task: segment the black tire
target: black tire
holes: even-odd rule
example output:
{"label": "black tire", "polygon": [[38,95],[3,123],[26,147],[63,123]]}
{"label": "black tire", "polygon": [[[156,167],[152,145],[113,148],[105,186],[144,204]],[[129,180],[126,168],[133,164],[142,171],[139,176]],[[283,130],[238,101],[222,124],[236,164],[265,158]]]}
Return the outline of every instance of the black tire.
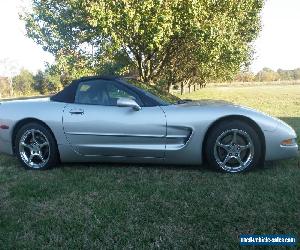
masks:
{"label": "black tire", "polygon": [[[51,131],[47,127],[43,125],[38,123],[33,122],[23,125],[19,130],[16,135],[15,142],[15,151],[18,158],[22,164],[25,169],[30,170],[45,170],[51,168],[59,163],[59,157],[57,145],[54,137]],[[29,159],[33,156],[32,160]],[[34,134],[34,136],[31,135]]]}
{"label": "black tire", "polygon": [[212,129],[208,134],[205,146],[205,157],[211,167],[222,172],[237,173],[247,171],[258,166],[262,162],[263,152],[262,140],[260,139],[258,134],[254,128],[246,122],[238,120],[226,120],[219,123],[215,126]]}

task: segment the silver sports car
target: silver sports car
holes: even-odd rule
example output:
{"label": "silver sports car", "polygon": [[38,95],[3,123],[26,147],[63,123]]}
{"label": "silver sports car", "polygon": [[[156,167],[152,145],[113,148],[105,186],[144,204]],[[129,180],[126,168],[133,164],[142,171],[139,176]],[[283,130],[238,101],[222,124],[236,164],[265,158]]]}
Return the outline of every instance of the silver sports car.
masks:
{"label": "silver sports car", "polygon": [[263,164],[264,161],[288,158],[297,156],[298,150],[295,131],[288,125],[282,121],[252,109],[239,106],[223,101],[180,101],[176,103],[169,103],[148,92],[126,82],[119,78],[97,76],[83,78],[74,81],[62,91],[50,98],[8,101],[0,103],[0,152],[17,156],[26,169],[46,169],[61,162],[124,162],[170,164],[199,165],[205,161],[214,168],[231,173],[241,172]]}

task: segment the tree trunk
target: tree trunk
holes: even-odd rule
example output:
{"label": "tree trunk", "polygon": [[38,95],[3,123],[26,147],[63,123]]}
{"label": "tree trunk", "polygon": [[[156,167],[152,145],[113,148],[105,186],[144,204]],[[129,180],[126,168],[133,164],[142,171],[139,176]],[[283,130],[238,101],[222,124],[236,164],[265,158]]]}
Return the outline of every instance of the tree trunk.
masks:
{"label": "tree trunk", "polygon": [[168,93],[171,93],[172,89],[172,83],[170,82],[168,82]]}
{"label": "tree trunk", "polygon": [[184,93],[184,84],[185,83],[181,82],[181,95],[185,94]]}
{"label": "tree trunk", "polygon": [[12,97],[14,93],[13,88],[13,84],[12,79],[13,78],[9,77],[9,81],[10,93],[11,98]]}

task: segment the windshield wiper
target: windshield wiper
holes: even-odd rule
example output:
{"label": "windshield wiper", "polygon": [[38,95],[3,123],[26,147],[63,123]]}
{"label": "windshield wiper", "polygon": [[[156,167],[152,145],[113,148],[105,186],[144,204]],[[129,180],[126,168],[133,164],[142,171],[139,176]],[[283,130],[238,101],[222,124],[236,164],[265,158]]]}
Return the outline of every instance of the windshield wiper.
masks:
{"label": "windshield wiper", "polygon": [[175,103],[178,104],[183,104],[194,101],[191,99],[181,99],[183,100],[179,100]]}

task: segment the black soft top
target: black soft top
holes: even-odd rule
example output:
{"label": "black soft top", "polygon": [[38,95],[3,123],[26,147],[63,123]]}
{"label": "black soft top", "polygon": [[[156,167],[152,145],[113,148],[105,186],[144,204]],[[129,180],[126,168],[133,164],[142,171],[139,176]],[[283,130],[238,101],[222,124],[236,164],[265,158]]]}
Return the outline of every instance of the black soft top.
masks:
{"label": "black soft top", "polygon": [[49,99],[52,101],[70,103],[74,103],[75,99],[76,92],[78,87],[79,83],[84,81],[99,80],[99,79],[106,80],[116,80],[121,78],[114,76],[90,76],[86,77],[83,77],[79,79],[73,81],[66,87],[61,91],[54,95]]}

